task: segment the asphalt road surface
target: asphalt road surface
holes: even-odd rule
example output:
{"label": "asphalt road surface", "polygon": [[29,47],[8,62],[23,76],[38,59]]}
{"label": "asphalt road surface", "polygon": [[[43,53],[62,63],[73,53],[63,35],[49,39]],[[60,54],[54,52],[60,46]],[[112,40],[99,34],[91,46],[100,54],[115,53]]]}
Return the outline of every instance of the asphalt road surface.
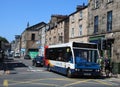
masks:
{"label": "asphalt road surface", "polygon": [[31,60],[17,59],[13,59],[15,60],[7,61],[5,62],[4,66],[6,66],[6,72],[2,67],[0,71],[3,73],[1,74],[0,75],[0,87],[97,87],[95,86],[100,87],[118,87],[120,86],[120,82],[119,79],[113,78],[104,78],[96,79],[89,77],[81,77],[69,78],[60,74],[53,72],[49,72],[45,69],[47,68],[41,67],[36,67],[32,66],[32,64]]}

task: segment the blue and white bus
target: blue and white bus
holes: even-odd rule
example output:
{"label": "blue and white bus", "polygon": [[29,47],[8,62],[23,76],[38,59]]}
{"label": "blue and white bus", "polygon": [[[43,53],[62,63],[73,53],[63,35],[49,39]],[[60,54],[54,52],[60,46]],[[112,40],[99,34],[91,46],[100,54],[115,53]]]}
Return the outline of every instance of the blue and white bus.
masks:
{"label": "blue and white bus", "polygon": [[97,44],[89,43],[72,42],[68,42],[70,43],[66,43],[57,45],[46,46],[45,49],[45,65],[46,65],[48,70],[51,71],[59,72],[60,73],[69,76],[67,77],[72,77],[73,75],[77,75],[84,76],[82,75],[93,76],[99,76],[100,74],[100,67],[96,62],[97,58],[99,57],[99,53],[97,48]]}

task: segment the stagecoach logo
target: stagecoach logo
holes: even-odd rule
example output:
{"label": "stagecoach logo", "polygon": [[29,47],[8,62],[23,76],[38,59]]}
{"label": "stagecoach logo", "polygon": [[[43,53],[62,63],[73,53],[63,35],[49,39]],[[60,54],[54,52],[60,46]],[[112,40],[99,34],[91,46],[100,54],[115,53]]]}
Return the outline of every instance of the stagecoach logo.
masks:
{"label": "stagecoach logo", "polygon": [[62,66],[62,63],[58,62],[57,61],[56,65],[61,66]]}

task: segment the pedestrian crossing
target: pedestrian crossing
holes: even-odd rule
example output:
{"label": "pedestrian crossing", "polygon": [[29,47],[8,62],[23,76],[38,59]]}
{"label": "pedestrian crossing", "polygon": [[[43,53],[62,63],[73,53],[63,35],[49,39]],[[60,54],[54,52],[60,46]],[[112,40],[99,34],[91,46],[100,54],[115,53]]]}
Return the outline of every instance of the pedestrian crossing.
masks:
{"label": "pedestrian crossing", "polygon": [[27,70],[27,71],[36,72],[41,72],[46,70],[36,68],[31,66],[29,66]]}

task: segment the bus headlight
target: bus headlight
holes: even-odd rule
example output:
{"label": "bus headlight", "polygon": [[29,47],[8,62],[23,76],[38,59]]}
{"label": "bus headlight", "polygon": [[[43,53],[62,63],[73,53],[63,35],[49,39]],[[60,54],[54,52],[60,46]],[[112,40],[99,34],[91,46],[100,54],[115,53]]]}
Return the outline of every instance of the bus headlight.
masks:
{"label": "bus headlight", "polygon": [[94,71],[98,72],[101,70],[98,69]]}
{"label": "bus headlight", "polygon": [[80,71],[80,69],[75,69],[75,71]]}

